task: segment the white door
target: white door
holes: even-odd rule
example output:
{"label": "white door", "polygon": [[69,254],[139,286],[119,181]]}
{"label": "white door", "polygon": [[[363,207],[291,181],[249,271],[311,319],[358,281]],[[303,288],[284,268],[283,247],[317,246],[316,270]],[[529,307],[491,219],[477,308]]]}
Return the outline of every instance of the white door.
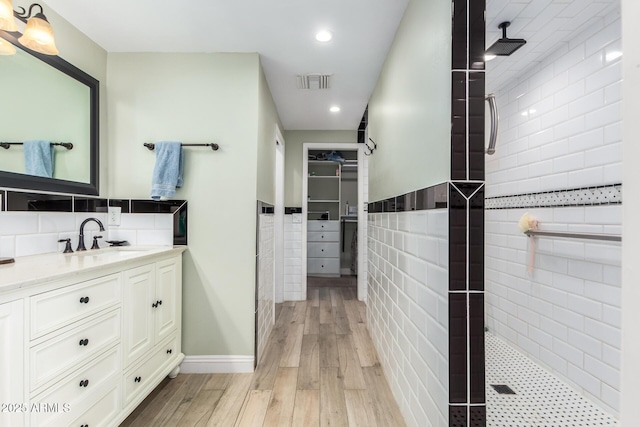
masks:
{"label": "white door", "polygon": [[151,264],[128,270],[124,272],[124,326],[127,330],[122,332],[124,350],[125,366],[127,366],[153,347],[154,327],[154,309],[151,305],[155,303],[155,265]]}

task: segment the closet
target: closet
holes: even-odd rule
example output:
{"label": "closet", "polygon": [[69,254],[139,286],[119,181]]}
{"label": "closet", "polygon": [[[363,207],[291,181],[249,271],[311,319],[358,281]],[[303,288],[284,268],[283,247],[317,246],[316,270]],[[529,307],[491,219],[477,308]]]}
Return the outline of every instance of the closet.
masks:
{"label": "closet", "polygon": [[339,277],[343,275],[356,275],[356,258],[357,251],[356,242],[358,193],[357,188],[357,151],[349,151],[309,150],[307,185],[307,275],[321,277]]}

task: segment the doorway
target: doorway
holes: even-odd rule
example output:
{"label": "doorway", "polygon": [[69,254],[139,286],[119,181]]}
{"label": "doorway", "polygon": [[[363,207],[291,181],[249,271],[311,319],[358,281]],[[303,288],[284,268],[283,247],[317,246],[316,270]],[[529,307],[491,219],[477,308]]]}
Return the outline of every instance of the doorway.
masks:
{"label": "doorway", "polygon": [[361,243],[366,235],[365,196],[362,168],[364,161],[364,151],[359,143],[304,143],[303,150],[302,269],[302,280],[303,298],[307,299],[308,287],[349,287],[359,300],[366,300],[366,273],[361,266],[366,266],[366,250]]}

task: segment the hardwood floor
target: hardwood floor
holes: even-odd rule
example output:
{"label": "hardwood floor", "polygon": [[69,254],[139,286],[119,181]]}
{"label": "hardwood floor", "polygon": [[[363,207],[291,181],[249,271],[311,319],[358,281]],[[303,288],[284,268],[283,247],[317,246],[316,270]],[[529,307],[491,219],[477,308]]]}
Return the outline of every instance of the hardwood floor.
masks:
{"label": "hardwood floor", "polygon": [[380,366],[365,323],[365,305],[356,299],[355,287],[330,287],[324,285],[308,289],[309,301],[291,302],[276,305],[277,318],[263,357],[254,374],[181,374],[174,380],[165,379],[120,427],[154,426],[287,427],[330,426],[401,427],[405,424]]}

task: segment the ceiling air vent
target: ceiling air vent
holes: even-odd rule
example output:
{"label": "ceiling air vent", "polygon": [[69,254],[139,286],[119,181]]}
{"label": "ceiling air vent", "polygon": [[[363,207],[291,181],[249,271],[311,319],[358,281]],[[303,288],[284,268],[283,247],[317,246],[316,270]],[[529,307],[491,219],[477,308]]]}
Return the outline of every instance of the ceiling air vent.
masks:
{"label": "ceiling air vent", "polygon": [[325,89],[329,89],[330,85],[331,75],[325,74],[307,74],[303,75],[297,75],[297,85],[298,89],[307,89],[312,90]]}

